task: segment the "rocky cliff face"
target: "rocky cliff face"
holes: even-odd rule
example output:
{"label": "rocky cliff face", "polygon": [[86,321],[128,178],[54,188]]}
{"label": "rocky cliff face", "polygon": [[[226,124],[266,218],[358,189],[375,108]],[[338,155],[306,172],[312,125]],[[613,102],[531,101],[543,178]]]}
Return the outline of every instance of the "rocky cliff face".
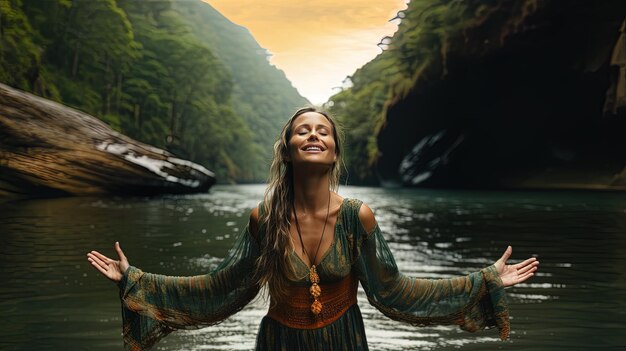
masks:
{"label": "rocky cliff face", "polygon": [[[466,187],[581,188],[625,189],[626,132],[626,38],[624,34],[626,2],[620,1],[498,1],[491,5],[474,6],[465,25],[455,32],[448,32],[440,42],[439,56],[418,67],[411,83],[394,89],[383,113],[384,120],[377,136],[379,155],[375,167],[383,183],[417,186]],[[390,49],[402,51],[410,58],[411,40],[394,38],[395,42]]]}

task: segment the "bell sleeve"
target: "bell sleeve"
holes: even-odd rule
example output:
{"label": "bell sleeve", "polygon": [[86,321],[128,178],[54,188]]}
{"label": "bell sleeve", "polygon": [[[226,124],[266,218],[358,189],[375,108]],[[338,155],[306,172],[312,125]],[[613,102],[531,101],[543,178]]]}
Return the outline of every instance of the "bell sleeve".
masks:
{"label": "bell sleeve", "polygon": [[360,225],[358,229],[360,240],[358,256],[355,262],[356,272],[370,303],[389,318],[419,326],[438,324],[457,324],[464,330],[472,332],[489,327],[497,326],[502,341],[509,336],[509,321],[508,308],[503,285],[495,266],[490,266],[467,276],[448,279],[419,279],[406,276],[399,272],[392,254],[377,224],[368,234],[359,220]]}
{"label": "bell sleeve", "polygon": [[185,277],[169,276],[146,273],[135,267],[129,267],[118,285],[120,289],[120,298],[122,303],[123,339],[126,350],[146,350],[172,331],[179,329],[195,329],[216,324],[242,309],[258,294],[259,288],[253,281],[254,262],[260,251],[247,226],[226,258],[214,271],[204,275]]}

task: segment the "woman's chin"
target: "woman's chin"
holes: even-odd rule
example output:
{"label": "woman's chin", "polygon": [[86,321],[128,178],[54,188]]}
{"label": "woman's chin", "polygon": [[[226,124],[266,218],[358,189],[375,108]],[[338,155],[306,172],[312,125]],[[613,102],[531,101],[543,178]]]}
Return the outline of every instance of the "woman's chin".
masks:
{"label": "woman's chin", "polygon": [[293,165],[294,169],[301,170],[314,170],[329,171],[332,167],[333,163],[330,163],[322,161],[310,160],[305,160],[307,161],[298,162],[294,162]]}

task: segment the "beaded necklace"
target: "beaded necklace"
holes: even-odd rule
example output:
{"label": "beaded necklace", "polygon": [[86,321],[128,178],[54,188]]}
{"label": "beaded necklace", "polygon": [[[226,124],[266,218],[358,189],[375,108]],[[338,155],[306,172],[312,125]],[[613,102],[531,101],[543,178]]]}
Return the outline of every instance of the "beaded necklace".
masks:
{"label": "beaded necklace", "polygon": [[303,252],[309,260],[311,264],[309,271],[309,278],[312,284],[309,291],[313,299],[313,301],[310,308],[312,313],[316,316],[320,313],[323,307],[322,303],[318,299],[321,294],[321,289],[319,285],[320,280],[316,268],[315,261],[319,252],[325,231],[325,230],[329,215],[330,201],[330,190],[329,192],[327,210],[326,218],[324,224],[320,239],[314,256],[311,258],[307,252],[304,245],[298,220],[295,208],[295,201],[293,204],[293,210],[295,219],[296,227],[301,244]]}

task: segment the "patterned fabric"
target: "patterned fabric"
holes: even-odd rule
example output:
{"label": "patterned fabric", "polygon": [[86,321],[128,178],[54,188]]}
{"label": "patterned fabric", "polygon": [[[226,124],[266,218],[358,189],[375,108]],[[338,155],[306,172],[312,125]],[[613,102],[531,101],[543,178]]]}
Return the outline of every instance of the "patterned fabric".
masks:
{"label": "patterned fabric", "polygon": [[[321,281],[330,284],[341,281],[350,274],[356,275],[366,293],[370,303],[390,318],[420,326],[436,324],[456,324],[465,330],[473,332],[486,327],[498,326],[501,339],[507,339],[509,331],[508,310],[502,283],[494,265],[464,277],[437,280],[411,278],[401,274],[378,226],[368,233],[363,227],[358,216],[361,200],[344,199],[337,218],[333,242],[317,266]],[[171,277],[146,273],[134,267],[129,268],[119,285],[123,308],[123,331],[126,350],[146,350],[174,329],[197,328],[215,324],[238,311],[257,295],[259,288],[251,284],[250,277],[259,250],[246,227],[236,246],[217,269],[206,275],[191,277]],[[312,329],[294,328],[284,325],[268,316],[262,319],[257,339],[257,350],[368,350],[360,309],[355,304],[333,322],[323,327]],[[292,251],[291,258],[298,279],[292,282],[295,287],[310,287],[308,279],[309,267]]]}
{"label": "patterned fabric", "polygon": [[337,282],[327,283],[320,282],[323,292],[319,298],[322,308],[319,314],[312,314],[311,302],[312,298],[309,291],[306,287],[294,286],[289,287],[287,294],[289,297],[288,301],[281,301],[271,300],[267,316],[285,326],[300,329],[314,329],[326,326],[335,321],[353,305],[357,303],[357,297],[358,281],[353,273]]}

